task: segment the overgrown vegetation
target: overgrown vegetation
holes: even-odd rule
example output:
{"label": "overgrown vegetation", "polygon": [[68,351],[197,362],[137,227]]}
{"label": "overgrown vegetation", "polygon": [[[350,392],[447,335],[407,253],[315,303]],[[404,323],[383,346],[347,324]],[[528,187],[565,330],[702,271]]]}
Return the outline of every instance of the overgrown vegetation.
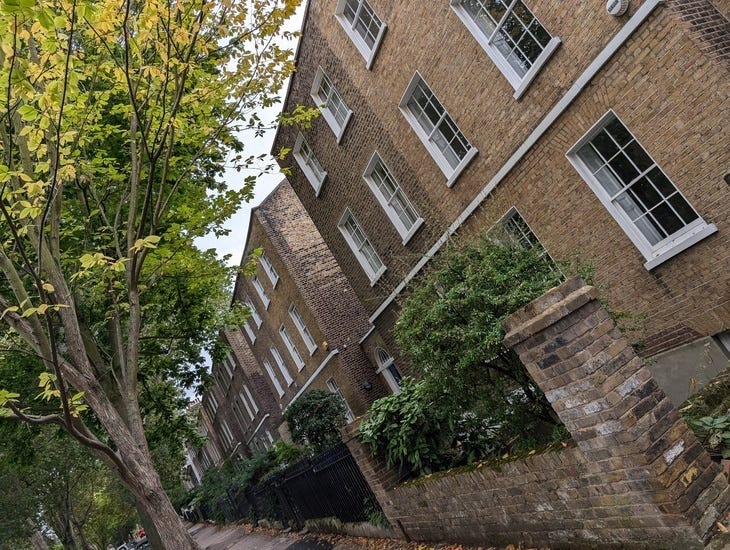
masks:
{"label": "overgrown vegetation", "polygon": [[448,248],[433,263],[403,302],[401,315],[394,330],[399,347],[419,373],[419,381],[405,380],[401,392],[376,401],[370,410],[371,416],[361,427],[361,436],[376,455],[384,457],[388,462],[416,475],[428,473],[495,456],[519,452],[567,435],[556,414],[540,389],[532,380],[516,354],[502,346],[504,333],[501,323],[507,316],[562,281],[563,276],[538,244],[529,248],[497,240],[492,232],[473,242]]}
{"label": "overgrown vegetation", "polygon": [[344,403],[337,395],[323,390],[312,390],[305,393],[290,405],[284,415],[290,430],[293,441],[311,449],[313,454],[317,454],[333,446],[341,440],[339,428],[346,423]]}
{"label": "overgrown vegetation", "polygon": [[313,456],[330,448],[340,441],[339,428],[345,424],[344,405],[338,396],[323,390],[312,390],[305,393],[288,408],[284,416],[289,426],[294,444],[289,444],[281,440],[276,441],[267,452],[256,454],[248,458],[233,458],[226,461],[220,466],[207,469],[204,474],[200,486],[190,492],[183,502],[183,507],[205,506],[211,519],[222,521],[226,518],[222,506],[233,493],[242,492],[304,458]]}
{"label": "overgrown vegetation", "polygon": [[680,413],[705,447],[709,454],[717,460],[721,458],[730,459],[730,367],[688,399],[680,408]]}

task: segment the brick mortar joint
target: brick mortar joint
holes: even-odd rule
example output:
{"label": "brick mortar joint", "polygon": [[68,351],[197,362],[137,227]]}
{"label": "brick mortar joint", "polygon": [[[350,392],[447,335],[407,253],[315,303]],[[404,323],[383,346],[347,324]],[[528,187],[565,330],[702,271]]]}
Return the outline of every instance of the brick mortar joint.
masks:
{"label": "brick mortar joint", "polygon": [[[599,294],[595,286],[585,285],[570,293],[558,302],[551,305],[542,311],[513,328],[504,338],[504,345],[510,348],[547,329],[597,298]],[[511,320],[516,317],[524,316],[524,312],[535,302],[516,312],[504,321],[502,325],[509,326]],[[553,292],[559,293],[562,286],[557,288]]]}

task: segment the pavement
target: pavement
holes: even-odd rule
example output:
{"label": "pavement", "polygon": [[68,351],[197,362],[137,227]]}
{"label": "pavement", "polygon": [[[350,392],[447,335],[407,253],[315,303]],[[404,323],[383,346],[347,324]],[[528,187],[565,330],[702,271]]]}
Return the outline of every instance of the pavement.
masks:
{"label": "pavement", "polygon": [[191,524],[188,530],[202,550],[356,550],[363,547],[349,544],[334,544],[328,541],[312,536],[303,536],[293,533],[284,533],[276,534],[269,530],[252,530],[244,526],[203,524]]}

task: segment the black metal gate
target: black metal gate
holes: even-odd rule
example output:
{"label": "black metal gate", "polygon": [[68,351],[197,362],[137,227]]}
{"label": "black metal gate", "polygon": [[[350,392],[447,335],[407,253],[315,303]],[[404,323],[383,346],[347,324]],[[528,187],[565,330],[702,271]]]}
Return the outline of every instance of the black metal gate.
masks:
{"label": "black metal gate", "polygon": [[258,484],[243,491],[232,489],[228,491],[228,505],[221,507],[227,520],[248,519],[255,521],[266,518],[301,528],[305,520],[329,517],[336,517],[344,522],[367,521],[369,516],[381,512],[380,506],[345,444],[341,443],[315,457],[304,459]]}

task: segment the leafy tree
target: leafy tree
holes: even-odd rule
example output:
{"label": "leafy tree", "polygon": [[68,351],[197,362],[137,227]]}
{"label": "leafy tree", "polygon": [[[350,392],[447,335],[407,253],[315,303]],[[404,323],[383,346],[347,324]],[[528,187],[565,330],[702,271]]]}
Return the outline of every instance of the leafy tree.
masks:
{"label": "leafy tree", "polygon": [[[222,222],[250,195],[255,176],[246,176],[242,189],[235,192],[219,181],[225,161],[244,169],[258,161],[245,155],[236,131],[263,128],[253,109],[271,104],[292,67],[287,52],[271,41],[300,0],[197,1],[121,0],[0,0],[0,199],[0,305],[4,349],[23,349],[42,361],[41,400],[15,386],[0,387],[0,414],[35,425],[56,424],[96,454],[131,492],[155,547],[182,550],[195,547],[163,490],[144,431],[140,395],[144,381],[174,375],[185,384],[197,384],[201,361],[199,343],[211,343],[226,321],[220,307],[227,302],[225,270],[211,255],[195,250],[193,238],[222,230]],[[300,111],[293,119],[309,120],[310,113]]]}
{"label": "leafy tree", "polygon": [[101,462],[56,427],[49,426],[29,428],[25,425],[5,424],[0,429],[2,440],[0,447],[0,477],[3,481],[3,491],[0,495],[0,508],[7,511],[0,523],[0,540],[5,540],[4,532],[12,534],[15,548],[28,543],[32,534],[50,528],[56,535],[64,548],[77,548],[106,547],[139,521],[132,501],[128,493]]}
{"label": "leafy tree", "polygon": [[444,251],[407,295],[394,330],[398,345],[420,374],[419,381],[406,385],[401,393],[378,400],[371,408],[371,418],[361,426],[361,433],[376,453],[415,473],[421,474],[493,453],[512,452],[550,438],[560,421],[539,387],[533,381],[515,353],[503,347],[504,332],[501,323],[504,318],[561,281],[562,276],[539,246],[527,248],[498,240],[493,233],[486,233],[477,240]]}
{"label": "leafy tree", "polygon": [[310,447],[315,454],[324,451],[341,440],[339,428],[346,423],[344,403],[335,394],[322,390],[312,390],[305,393],[288,407],[284,415],[290,429],[292,438],[295,442]]}

